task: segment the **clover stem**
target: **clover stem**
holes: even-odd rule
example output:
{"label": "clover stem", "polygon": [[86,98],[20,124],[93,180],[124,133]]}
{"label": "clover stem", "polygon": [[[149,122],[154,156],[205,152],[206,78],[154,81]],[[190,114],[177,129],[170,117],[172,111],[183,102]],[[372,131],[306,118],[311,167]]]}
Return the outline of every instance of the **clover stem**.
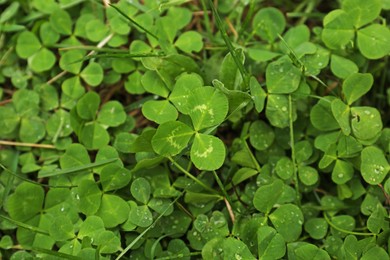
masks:
{"label": "clover stem", "polygon": [[249,5],[249,9],[248,12],[245,17],[245,20],[244,20],[238,33],[238,39],[236,40],[240,40],[243,35],[244,35],[244,31],[247,29],[248,25],[250,25],[251,20],[252,20],[255,9],[255,1],[253,0],[251,0]]}
{"label": "clover stem", "polygon": [[28,143],[18,142],[10,141],[0,140],[0,145],[14,146],[29,147],[40,148],[51,149],[55,149],[57,148],[53,145],[47,144],[42,144]]}
{"label": "clover stem", "polygon": [[203,11],[204,21],[207,33],[209,36],[210,37],[212,36],[212,32],[210,24],[210,20],[208,15],[208,11],[206,5],[205,0],[201,0],[201,3]]}
{"label": "clover stem", "polygon": [[235,218],[234,211],[232,209],[230,202],[225,198],[224,197],[224,201],[226,205],[226,207],[230,217],[233,224],[235,223]]}
{"label": "clover stem", "polygon": [[[100,42],[98,43],[96,47],[99,49],[104,47],[114,35],[115,34],[111,33]],[[52,78],[45,83],[47,84],[51,84],[68,73],[68,72],[64,70],[65,71],[63,71],[56,75]],[[94,55],[96,52],[94,49],[87,54],[87,56]]]}
{"label": "clover stem", "polygon": [[176,167],[188,177],[194,181],[206,190],[207,190],[213,193],[216,193],[216,191],[211,188],[201,181],[194,176],[189,172],[186,170],[174,160],[170,157],[168,157],[168,158],[175,167]]}
{"label": "clover stem", "polygon": [[291,95],[288,96],[289,104],[289,120],[290,136],[291,156],[291,157],[293,164],[293,177],[295,185],[296,194],[297,194],[296,200],[297,205],[300,205],[299,184],[297,173],[297,165],[295,155],[295,147],[294,134],[293,121],[292,108],[293,110],[292,103],[292,99]]}
{"label": "clover stem", "polygon": [[39,233],[45,235],[49,235],[49,232],[43,229],[27,224],[24,223],[13,219],[6,216],[0,214],[0,218],[14,224],[19,227],[23,228],[35,233]]}
{"label": "clover stem", "polygon": [[257,171],[260,172],[261,170],[261,168],[256,158],[248,146],[247,142],[245,141],[247,140],[243,140],[243,142],[249,154],[251,159],[255,166]]}
{"label": "clover stem", "polygon": [[173,206],[184,193],[186,191],[183,191],[165,208],[163,212],[159,215],[158,216],[153,223],[149,226],[140,234],[124,249],[122,251],[115,259],[115,260],[119,260],[120,259],[137,243],[148,231],[154,227],[155,227],[155,225],[165,214],[171,206]]}
{"label": "clover stem", "polygon": [[376,236],[374,235],[376,234],[372,233],[356,232],[343,229],[339,227],[333,223],[331,221],[328,217],[326,213],[324,212],[323,214],[324,218],[329,225],[335,229],[341,232],[348,234],[359,236]]}
{"label": "clover stem", "polygon": [[221,190],[224,196],[224,200],[227,207],[227,209],[231,218],[233,223],[234,223],[234,214],[231,207],[232,201],[226,190],[219,177],[215,171],[212,171],[215,179]]}
{"label": "clover stem", "polygon": [[249,88],[249,79],[248,74],[245,68],[237,55],[236,51],[225,29],[224,24],[221,19],[212,1],[210,0],[209,0],[209,4],[212,10],[213,15],[215,18],[216,24],[227,47],[243,79],[245,86]]}

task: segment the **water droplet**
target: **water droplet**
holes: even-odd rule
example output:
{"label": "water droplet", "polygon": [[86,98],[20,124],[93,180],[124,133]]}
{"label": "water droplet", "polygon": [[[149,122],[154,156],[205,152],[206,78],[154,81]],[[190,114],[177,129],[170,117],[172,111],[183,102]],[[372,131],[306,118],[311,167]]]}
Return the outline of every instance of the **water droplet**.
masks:
{"label": "water droplet", "polygon": [[279,72],[282,73],[284,72],[284,70],[282,66],[280,69],[279,67]]}
{"label": "water droplet", "polygon": [[323,64],[324,63],[320,62],[318,64],[319,67],[323,66]]}
{"label": "water droplet", "polygon": [[193,234],[193,236],[197,236],[198,233],[195,231],[191,234]]}
{"label": "water droplet", "polygon": [[65,211],[65,208],[63,207],[61,207],[60,211],[63,212]]}
{"label": "water droplet", "polygon": [[378,174],[382,174],[384,170],[384,167],[380,165],[374,165],[374,173]]}
{"label": "water droplet", "polygon": [[235,259],[238,260],[242,260],[243,259],[242,256],[236,253],[235,255]]}
{"label": "water droplet", "polygon": [[344,175],[341,173],[336,176],[339,178],[343,178]]}
{"label": "water droplet", "polygon": [[280,109],[285,112],[287,111],[287,107],[284,106]]}

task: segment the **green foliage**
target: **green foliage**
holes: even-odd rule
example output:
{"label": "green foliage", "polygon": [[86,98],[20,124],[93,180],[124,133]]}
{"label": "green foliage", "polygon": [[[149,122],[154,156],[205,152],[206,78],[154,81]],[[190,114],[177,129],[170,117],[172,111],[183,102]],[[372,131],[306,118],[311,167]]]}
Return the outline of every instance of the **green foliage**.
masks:
{"label": "green foliage", "polygon": [[109,5],[100,1],[66,0],[42,0],[22,1],[0,0],[0,183],[0,258],[9,259],[361,259],[389,259],[390,150],[389,109],[390,103],[389,78],[390,30],[388,24],[390,0],[300,1],[196,1],[178,0],[156,1],[112,1]]}

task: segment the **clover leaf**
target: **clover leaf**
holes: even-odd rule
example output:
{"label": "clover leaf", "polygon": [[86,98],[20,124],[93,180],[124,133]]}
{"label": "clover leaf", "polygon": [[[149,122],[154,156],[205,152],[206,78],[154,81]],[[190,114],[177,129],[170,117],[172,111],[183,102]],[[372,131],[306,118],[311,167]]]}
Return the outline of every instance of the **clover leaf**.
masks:
{"label": "clover leaf", "polygon": [[286,25],[286,21],[283,14],[277,9],[272,7],[262,8],[262,9],[256,13],[253,19],[252,25],[254,32],[258,35],[263,39],[271,43],[274,42],[278,34],[281,34],[284,30]]}
{"label": "clover leaf", "polygon": [[378,59],[383,57],[387,55],[390,51],[389,42],[390,44],[390,30],[385,26],[377,24],[373,24],[358,30],[357,36],[357,41],[358,47],[362,54],[369,59]]}
{"label": "clover leaf", "polygon": [[269,93],[278,94],[284,94],[291,93],[298,89],[301,79],[301,73],[299,69],[292,64],[289,60],[285,58],[286,59],[280,59],[271,63],[267,67],[266,72],[266,76],[267,88]]}
{"label": "clover leaf", "polygon": [[286,244],[282,235],[279,234],[274,228],[267,226],[263,226],[258,229],[257,232],[258,248],[259,258],[269,258],[276,259],[280,258],[284,256],[286,252]]}
{"label": "clover leaf", "polygon": [[208,86],[200,88],[196,88],[191,95],[188,100],[188,104],[190,108],[189,115],[191,117],[193,124],[195,130],[200,130],[209,127],[217,125],[223,122],[228,112],[228,100],[226,96],[218,90]]}
{"label": "clover leaf", "polygon": [[194,141],[191,148],[191,159],[196,167],[201,170],[216,170],[222,166],[225,159],[226,152],[225,147],[222,141],[218,138],[211,135],[207,135],[198,133],[195,136]]}
{"label": "clover leaf", "polygon": [[290,204],[285,204],[276,209],[269,217],[276,230],[281,234],[286,242],[291,242],[296,240],[300,235],[302,231],[303,215],[300,209],[296,205]]}
{"label": "clover leaf", "polygon": [[102,169],[100,173],[100,180],[104,191],[107,191],[116,190],[124,187],[127,186],[130,181],[132,176],[131,172],[127,169],[123,167],[114,164],[110,164],[108,165],[107,165],[103,168]]}
{"label": "clover leaf", "polygon": [[346,78],[343,84],[343,92],[348,103],[348,105],[350,105],[368,92],[371,88],[373,84],[373,78],[371,74],[355,73],[350,75],[350,76]]}
{"label": "clover leaf", "polygon": [[181,50],[187,53],[195,52],[199,52],[203,47],[202,35],[195,31],[188,31],[178,36],[180,37],[176,40],[175,45]]}
{"label": "clover leaf", "polygon": [[187,145],[194,132],[190,127],[183,123],[179,121],[170,121],[160,125],[152,139],[152,146],[155,151],[159,154],[165,156],[172,156],[177,154],[181,152]]}
{"label": "clover leaf", "polygon": [[73,224],[69,218],[64,216],[59,216],[54,219],[53,223],[50,227],[49,232],[51,237],[55,239],[57,241],[63,241],[71,239],[75,237]]}
{"label": "clover leaf", "polygon": [[332,11],[325,16],[323,22],[324,28],[321,35],[322,39],[326,46],[332,49],[339,49],[343,48],[353,39],[354,35],[354,30],[353,21],[350,15],[346,11],[339,9],[335,9],[337,10]]}
{"label": "clover leaf", "polygon": [[112,127],[116,127],[125,123],[126,119],[126,114],[124,110],[123,106],[120,102],[116,101],[109,101],[102,106],[99,112],[97,117],[97,121],[102,124],[105,125]]}
{"label": "clover leaf", "polygon": [[81,71],[80,76],[86,83],[94,87],[98,86],[102,81],[103,79],[103,70],[100,64],[95,62],[91,62]]}
{"label": "clover leaf", "polygon": [[44,191],[42,187],[29,183],[25,182],[17,186],[14,193],[10,195],[7,201],[7,208],[11,218],[20,221],[24,221],[28,220],[32,218],[41,211],[43,205],[44,197]]}
{"label": "clover leaf", "polygon": [[129,215],[130,208],[126,201],[120,197],[116,195],[108,194],[102,194],[100,206],[96,213],[96,215],[100,217],[103,221],[106,228],[112,228],[117,226],[120,224],[124,223],[127,219]]}
{"label": "clover leaf", "polygon": [[382,120],[378,110],[372,107],[352,107],[351,110],[352,117],[351,122],[352,132],[357,139],[364,140],[369,140],[376,137],[380,132],[383,126]]}
{"label": "clover leaf", "polygon": [[380,0],[375,0],[369,3],[365,1],[361,0],[345,0],[342,4],[342,9],[346,11],[350,16],[353,20],[353,22],[356,28],[359,28],[371,22],[376,18],[378,17],[382,8],[382,4]]}
{"label": "clover leaf", "polygon": [[390,166],[386,158],[383,153],[380,149],[373,146],[368,147],[364,148],[361,155],[362,159],[361,168],[361,172],[363,177],[366,182],[373,185],[381,183],[387,175],[390,169]]}
{"label": "clover leaf", "polygon": [[56,61],[56,58],[52,51],[41,45],[41,43],[37,37],[34,33],[28,31],[24,31],[24,32],[20,34],[17,40],[16,50],[18,54],[21,58],[28,59],[28,63],[31,69],[36,72],[43,72],[51,69],[54,65]]}
{"label": "clover leaf", "polygon": [[268,214],[277,202],[282,194],[283,190],[282,188],[283,184],[281,180],[276,180],[270,184],[264,185],[258,188],[256,191],[255,196],[254,194],[253,204],[258,211]]}
{"label": "clover leaf", "polygon": [[155,101],[156,100],[152,100],[145,102],[145,103],[142,108],[142,112],[146,118],[159,124],[161,124],[170,121],[174,121],[178,118],[178,113],[175,107],[167,100]]}

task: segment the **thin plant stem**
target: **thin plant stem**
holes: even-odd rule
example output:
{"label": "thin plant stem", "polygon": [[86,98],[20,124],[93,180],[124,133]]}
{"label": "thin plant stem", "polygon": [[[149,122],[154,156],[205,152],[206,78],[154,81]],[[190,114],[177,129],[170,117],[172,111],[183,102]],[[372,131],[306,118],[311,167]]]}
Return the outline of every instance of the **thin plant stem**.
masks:
{"label": "thin plant stem", "polygon": [[310,16],[307,16],[313,13],[313,10],[317,3],[317,0],[308,0],[306,7],[304,11],[305,14],[307,14],[306,16],[302,16],[298,22],[297,24],[300,25],[300,24],[304,24],[308,18]]}
{"label": "thin plant stem", "polygon": [[208,14],[207,6],[206,5],[205,0],[201,0],[201,5],[202,5],[204,21],[206,30],[209,37],[213,36],[212,35],[212,32],[210,24],[210,20]]}
{"label": "thin plant stem", "polygon": [[102,166],[107,164],[112,163],[118,160],[118,158],[110,158],[112,159],[107,159],[102,161],[91,163],[85,164],[80,166],[76,166],[74,167],[61,170],[53,171],[45,173],[41,173],[41,177],[49,177],[67,174],[91,169],[97,167]]}
{"label": "thin plant stem", "polygon": [[119,260],[120,259],[137,243],[150,229],[154,227],[157,222],[162,218],[171,206],[175,204],[178,200],[185,192],[185,190],[184,190],[168,205],[165,209],[155,220],[152,224],[148,227],[131,242],[115,259],[115,260]]}
{"label": "thin plant stem", "polygon": [[340,227],[339,227],[333,223],[332,222],[328,217],[326,213],[324,212],[323,214],[324,218],[329,225],[335,229],[343,233],[359,236],[375,236],[375,234],[374,233],[356,232],[343,229]]}
{"label": "thin plant stem", "polygon": [[255,9],[255,0],[251,0],[250,4],[249,5],[249,10],[241,27],[238,33],[238,39],[239,41],[244,34],[245,29],[246,30],[252,19]]}
{"label": "thin plant stem", "polygon": [[213,193],[216,193],[216,191],[208,186],[204,183],[198,179],[186,170],[174,160],[170,157],[167,158],[171,161],[171,163],[174,165],[188,177],[194,181],[206,190],[207,190]]}
{"label": "thin plant stem", "polygon": [[24,223],[10,218],[6,216],[0,214],[0,218],[4,220],[8,221],[18,226],[19,227],[29,230],[33,232],[38,233],[45,235],[49,235],[49,233],[47,231],[37,227],[29,225]]}
{"label": "thin plant stem", "polygon": [[113,8],[125,18],[131,23],[133,24],[137,27],[157,40],[159,40],[157,36],[147,29],[138,23],[133,19],[131,18],[127,15],[121,10],[117,7],[111,4],[108,5]]}
{"label": "thin plant stem", "polygon": [[221,19],[212,1],[213,0],[209,0],[209,4],[211,8],[216,21],[216,24],[227,47],[243,79],[244,83],[247,88],[249,88],[249,78],[245,68],[242,63],[237,56],[235,49],[229,37],[228,36],[226,31],[224,27],[224,24]]}
{"label": "thin plant stem", "polygon": [[248,152],[249,150],[249,154],[251,158],[251,159],[255,166],[257,171],[260,172],[261,170],[261,168],[257,160],[250,149],[246,141],[247,140],[243,140],[243,142],[247,150]]}
{"label": "thin plant stem", "polygon": [[8,172],[11,176],[16,177],[26,182],[36,185],[44,187],[57,188],[69,188],[78,187],[75,185],[66,186],[62,185],[52,185],[44,184],[37,182],[31,180],[21,176],[12,171],[7,168],[2,164],[0,162],[0,169],[1,167],[4,171]]}
{"label": "thin plant stem", "polygon": [[231,206],[231,203],[226,199],[228,198],[224,198],[224,201],[226,205],[227,209],[228,212],[233,224],[235,223],[235,217],[234,212]]}
{"label": "thin plant stem", "polygon": [[[114,35],[115,34],[111,33],[100,42],[98,43],[96,48],[100,49],[101,48],[106,45],[109,41]],[[62,71],[46,82],[46,84],[51,84],[57,80],[64,76],[69,72],[65,71]],[[97,51],[93,50],[86,55],[89,56],[90,56],[95,54],[96,52]]]}
{"label": "thin plant stem", "polygon": [[293,177],[295,185],[296,195],[297,193],[296,201],[297,205],[300,205],[299,180],[298,181],[297,170],[297,166],[295,152],[295,144],[294,135],[293,120],[293,116],[292,109],[293,111],[292,100],[292,96],[290,95],[288,96],[289,106],[289,120],[290,136],[291,156],[291,157],[293,164]]}
{"label": "thin plant stem", "polygon": [[32,143],[16,142],[12,141],[0,140],[0,145],[14,146],[27,147],[38,148],[51,149],[55,149],[57,148],[53,145],[47,144],[38,144]]}

